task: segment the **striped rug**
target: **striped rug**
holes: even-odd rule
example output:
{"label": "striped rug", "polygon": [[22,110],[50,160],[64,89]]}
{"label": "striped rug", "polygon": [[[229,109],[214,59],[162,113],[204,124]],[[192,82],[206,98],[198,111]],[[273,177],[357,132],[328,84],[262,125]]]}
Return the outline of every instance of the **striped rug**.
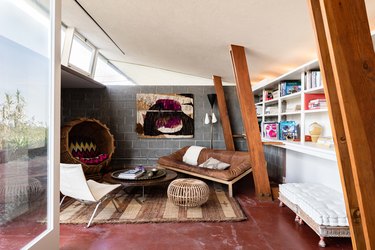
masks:
{"label": "striped rug", "polygon": [[[117,212],[112,202],[108,200],[101,204],[93,221],[94,224],[109,223],[147,223],[170,222],[178,222],[201,221],[208,222],[239,221],[247,219],[239,205],[235,199],[229,197],[227,192],[224,192],[221,185],[215,183],[210,186],[210,196],[208,201],[200,207],[192,208],[185,208],[176,206],[169,201],[166,194],[166,187],[150,187],[145,189],[145,202],[140,202],[142,188],[123,191],[119,191],[115,200],[116,204],[118,204],[122,213]],[[74,224],[87,223],[96,205],[86,205],[72,199],[68,199],[61,207],[60,219],[60,223],[69,223]]]}

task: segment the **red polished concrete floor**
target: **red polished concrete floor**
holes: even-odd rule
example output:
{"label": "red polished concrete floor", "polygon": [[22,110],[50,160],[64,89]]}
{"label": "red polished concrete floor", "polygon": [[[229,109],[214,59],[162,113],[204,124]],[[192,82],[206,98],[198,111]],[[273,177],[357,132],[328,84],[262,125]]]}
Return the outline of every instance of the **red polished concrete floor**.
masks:
{"label": "red polished concrete floor", "polygon": [[[200,249],[320,249],[318,245],[319,237],[306,225],[300,226],[294,222],[294,214],[287,207],[279,208],[277,202],[259,202],[254,199],[253,189],[250,178],[240,182],[236,190],[236,196],[248,218],[246,221],[230,223],[170,223],[148,224],[117,224],[95,225],[87,229],[82,225],[60,225],[60,248],[65,250],[76,249],[137,249],[177,249],[182,250],[187,249],[191,250]],[[15,242],[22,240],[18,234],[22,231],[26,233],[31,229],[19,228],[15,231],[10,231],[5,235],[6,239],[2,238],[0,242],[1,249],[17,249]],[[351,242],[349,238],[326,238],[327,249],[352,249]]]}

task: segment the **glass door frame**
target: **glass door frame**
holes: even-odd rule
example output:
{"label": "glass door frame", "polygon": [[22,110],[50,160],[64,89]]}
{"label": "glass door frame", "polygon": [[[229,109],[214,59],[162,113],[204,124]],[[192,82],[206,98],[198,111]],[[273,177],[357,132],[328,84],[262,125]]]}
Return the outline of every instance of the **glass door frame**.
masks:
{"label": "glass door frame", "polygon": [[48,132],[48,167],[47,198],[47,229],[27,244],[21,249],[59,249],[59,211],[60,183],[59,179],[60,151],[60,132],[61,92],[61,53],[60,49],[61,29],[61,0],[50,0],[50,48],[51,58],[50,65],[49,112],[49,124],[50,124]]}

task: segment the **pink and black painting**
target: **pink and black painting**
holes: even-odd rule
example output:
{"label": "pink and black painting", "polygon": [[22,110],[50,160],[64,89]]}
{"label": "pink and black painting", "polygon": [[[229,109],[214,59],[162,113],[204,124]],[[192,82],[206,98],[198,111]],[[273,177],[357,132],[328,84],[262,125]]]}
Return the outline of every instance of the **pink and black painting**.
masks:
{"label": "pink and black painting", "polygon": [[137,109],[137,123],[136,130],[140,138],[193,138],[194,134],[194,123],[193,94],[147,94],[141,93],[136,95]]}

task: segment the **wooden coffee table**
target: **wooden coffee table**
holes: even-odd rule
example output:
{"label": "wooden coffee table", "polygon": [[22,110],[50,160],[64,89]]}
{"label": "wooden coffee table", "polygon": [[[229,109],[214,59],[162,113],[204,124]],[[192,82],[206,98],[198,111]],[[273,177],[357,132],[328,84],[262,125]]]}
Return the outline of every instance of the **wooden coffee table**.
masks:
{"label": "wooden coffee table", "polygon": [[144,202],[145,198],[144,191],[145,187],[150,186],[157,186],[166,184],[170,182],[176,178],[177,177],[177,173],[171,170],[165,169],[162,170],[166,171],[166,175],[163,176],[158,178],[142,180],[129,180],[113,178],[112,175],[113,172],[108,173],[103,176],[103,181],[108,183],[115,184],[121,184],[124,188],[124,189],[128,187],[142,187],[142,196],[140,200],[142,202]]}

